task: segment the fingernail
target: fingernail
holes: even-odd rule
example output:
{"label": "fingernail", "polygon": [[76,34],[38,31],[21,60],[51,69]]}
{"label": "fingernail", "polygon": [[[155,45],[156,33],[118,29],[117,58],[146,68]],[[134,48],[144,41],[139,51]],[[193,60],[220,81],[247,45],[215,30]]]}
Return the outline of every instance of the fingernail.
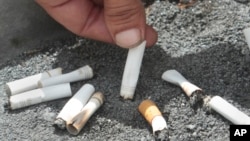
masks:
{"label": "fingernail", "polygon": [[136,28],[131,28],[133,29],[130,29],[120,32],[115,35],[115,38],[116,44],[122,47],[127,48],[132,47],[138,44],[142,41],[141,34],[140,30]]}

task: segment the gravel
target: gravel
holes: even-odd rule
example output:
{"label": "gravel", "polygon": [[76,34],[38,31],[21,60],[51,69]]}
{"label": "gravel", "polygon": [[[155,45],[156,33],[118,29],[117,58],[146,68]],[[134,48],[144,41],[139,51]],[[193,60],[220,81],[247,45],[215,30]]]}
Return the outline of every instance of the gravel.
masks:
{"label": "gravel", "polygon": [[250,116],[250,99],[249,95],[250,89],[250,66],[249,49],[246,43],[242,30],[250,26],[250,4],[248,0],[219,0],[201,0],[196,2],[194,6],[180,11],[175,2],[158,0],[149,2],[147,12],[147,22],[155,28],[159,34],[158,42],[154,47],[146,49],[134,100],[123,100],[119,95],[121,80],[127,54],[127,50],[116,46],[81,38],[76,36],[50,41],[42,41],[40,50],[24,52],[4,63],[0,67],[0,103],[2,104],[7,98],[4,88],[5,83],[41,72],[58,67],[62,67],[64,74],[87,64],[93,68],[95,75],[93,79],[78,82],[70,84],[74,93],[85,83],[92,83],[97,90],[103,92],[106,100],[103,106],[93,115],[79,135],[73,137],[65,130],[58,129],[53,126],[54,119],[69,98],[43,103],[12,111],[4,111],[1,105],[0,111],[0,141],[6,141],[46,141],[50,140],[57,141],[86,141],[90,140],[97,141],[109,140],[130,141],[145,141],[158,140],[153,136],[151,127],[140,114],[137,109],[141,101],[148,98],[152,99],[158,106],[167,122],[168,128],[166,134],[160,136],[161,140],[182,141],[214,141],[229,140],[229,132],[230,122],[215,112],[208,112],[202,108],[193,109],[188,98],[180,88],[161,79],[162,72],[171,69],[175,69],[193,83],[202,88],[205,93],[212,96],[219,95]]}

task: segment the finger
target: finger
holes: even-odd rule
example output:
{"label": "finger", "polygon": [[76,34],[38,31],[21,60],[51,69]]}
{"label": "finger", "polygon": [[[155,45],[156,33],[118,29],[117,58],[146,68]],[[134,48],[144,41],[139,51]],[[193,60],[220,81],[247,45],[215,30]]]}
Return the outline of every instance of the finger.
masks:
{"label": "finger", "polygon": [[104,18],[111,36],[117,45],[127,48],[137,45],[145,39],[145,28],[146,30],[145,13],[144,8],[142,2],[139,0],[104,0]]}
{"label": "finger", "polygon": [[102,8],[95,5],[92,0],[36,0],[38,4],[40,4],[47,12],[47,13],[66,28],[76,34],[80,36],[106,42],[113,43],[113,41],[111,37],[104,21],[103,13]]}
{"label": "finger", "polygon": [[46,5],[50,6],[54,7],[52,6],[57,6],[67,2],[70,0],[35,0],[36,2],[42,5]]}
{"label": "finger", "polygon": [[153,46],[157,41],[158,37],[158,35],[156,31],[150,26],[147,25],[146,28],[145,38],[147,42],[146,46],[149,47]]}
{"label": "finger", "polygon": [[103,7],[104,1],[102,0],[92,0],[94,3],[102,7]]}
{"label": "finger", "polygon": [[37,0],[37,1],[48,13],[51,16],[57,21],[63,25],[68,28],[75,33],[77,33],[81,30],[82,26],[86,24],[87,18],[89,14],[93,8],[93,4],[92,3],[88,1],[78,0],[55,0],[55,3],[54,0]]}

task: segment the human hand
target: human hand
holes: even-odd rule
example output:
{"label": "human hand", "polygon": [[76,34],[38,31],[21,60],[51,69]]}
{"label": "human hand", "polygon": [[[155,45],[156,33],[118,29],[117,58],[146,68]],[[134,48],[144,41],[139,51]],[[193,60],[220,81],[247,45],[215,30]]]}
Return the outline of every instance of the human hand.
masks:
{"label": "human hand", "polygon": [[137,45],[144,40],[148,41],[147,42],[147,46],[153,46],[157,40],[157,34],[153,28],[146,24],[144,8],[140,0],[36,0],[36,2],[44,8],[50,16],[69,30],[78,35],[88,38],[106,42],[110,43],[114,43],[120,46],[125,48],[129,48]]}

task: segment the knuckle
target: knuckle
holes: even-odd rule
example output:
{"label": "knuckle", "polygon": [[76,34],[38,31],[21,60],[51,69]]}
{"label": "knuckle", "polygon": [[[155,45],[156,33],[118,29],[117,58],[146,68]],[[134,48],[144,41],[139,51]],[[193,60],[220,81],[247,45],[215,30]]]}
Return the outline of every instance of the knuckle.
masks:
{"label": "knuckle", "polygon": [[110,21],[114,24],[125,24],[137,19],[141,12],[141,7],[140,7],[136,5],[122,5],[124,6],[109,7],[109,8],[105,14],[107,19]]}

